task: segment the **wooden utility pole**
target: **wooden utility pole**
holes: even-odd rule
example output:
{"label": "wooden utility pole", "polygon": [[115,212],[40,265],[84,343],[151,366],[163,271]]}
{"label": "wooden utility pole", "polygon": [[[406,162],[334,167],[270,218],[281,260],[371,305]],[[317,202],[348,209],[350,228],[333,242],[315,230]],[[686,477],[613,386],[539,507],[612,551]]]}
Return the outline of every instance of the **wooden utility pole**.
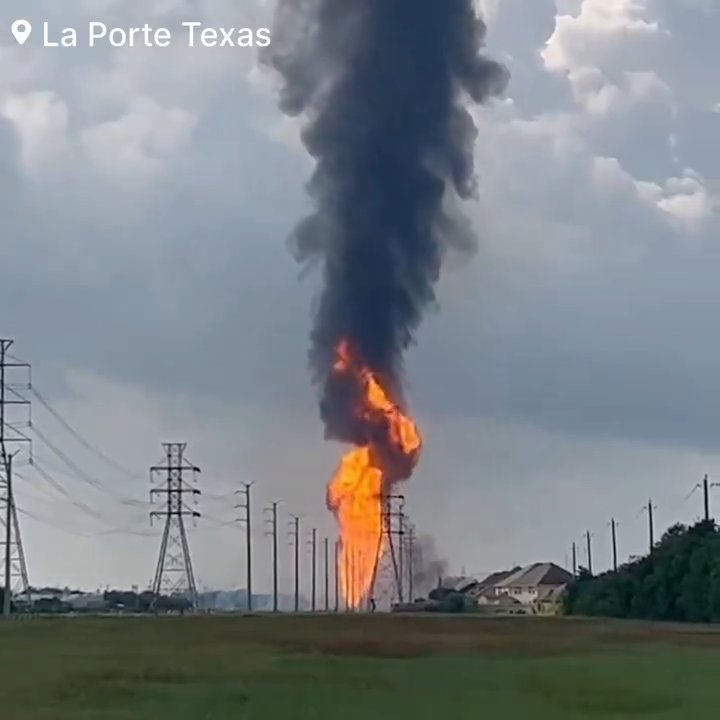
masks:
{"label": "wooden utility pole", "polygon": [[592,554],[591,539],[591,535],[589,531],[586,531],[586,541],[587,555],[588,571],[591,576],[593,574],[592,565]]}
{"label": "wooden utility pole", "polygon": [[649,540],[649,548],[651,554],[655,545],[654,538],[654,526],[653,507],[652,500],[649,500],[647,507],[648,516]]}
{"label": "wooden utility pole", "polygon": [[616,527],[617,525],[614,517],[611,521],[612,548],[613,568],[614,572],[617,572],[618,568],[617,544]]}
{"label": "wooden utility pole", "polygon": [[572,572],[574,577],[577,577],[577,546],[575,541],[573,541],[572,546]]}

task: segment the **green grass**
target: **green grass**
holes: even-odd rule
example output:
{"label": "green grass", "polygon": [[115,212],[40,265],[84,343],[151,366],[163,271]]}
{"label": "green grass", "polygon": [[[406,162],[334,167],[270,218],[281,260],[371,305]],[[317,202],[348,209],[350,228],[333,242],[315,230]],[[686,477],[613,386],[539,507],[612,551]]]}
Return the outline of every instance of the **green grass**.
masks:
{"label": "green grass", "polygon": [[548,619],[499,619],[377,616],[331,617],[63,618],[0,623],[0,717],[4,720],[179,720],[250,719],[254,720],[437,719],[449,716],[457,720],[501,715],[504,720],[661,718],[690,720],[715,714],[720,702],[720,633],[710,629],[633,623]]}

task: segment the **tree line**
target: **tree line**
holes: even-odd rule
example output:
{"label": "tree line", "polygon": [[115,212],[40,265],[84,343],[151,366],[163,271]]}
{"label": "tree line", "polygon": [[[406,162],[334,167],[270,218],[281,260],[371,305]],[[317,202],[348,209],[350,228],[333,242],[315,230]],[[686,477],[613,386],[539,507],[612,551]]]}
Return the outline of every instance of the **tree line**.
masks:
{"label": "tree line", "polygon": [[[44,592],[45,596],[34,600],[29,608],[23,596],[13,597],[11,604],[13,613],[64,614],[72,612],[96,612],[100,610],[111,612],[148,613],[157,611],[161,613],[172,612],[188,612],[193,608],[190,601],[184,597],[159,595],[156,600],[153,593],[149,591],[138,593],[132,591],[116,590],[110,590],[103,592],[101,598],[102,602],[87,608],[75,607],[69,602],[63,599],[64,592],[60,590],[53,592],[46,588]],[[0,608],[4,599],[4,588],[0,586]]]}
{"label": "tree line", "polygon": [[703,521],[691,526],[678,524],[670,528],[647,556],[621,566],[616,573],[612,571],[593,577],[586,569],[581,569],[578,578],[568,589],[565,599],[565,613],[571,615],[594,616],[687,622],[720,622],[720,532],[713,521]]}

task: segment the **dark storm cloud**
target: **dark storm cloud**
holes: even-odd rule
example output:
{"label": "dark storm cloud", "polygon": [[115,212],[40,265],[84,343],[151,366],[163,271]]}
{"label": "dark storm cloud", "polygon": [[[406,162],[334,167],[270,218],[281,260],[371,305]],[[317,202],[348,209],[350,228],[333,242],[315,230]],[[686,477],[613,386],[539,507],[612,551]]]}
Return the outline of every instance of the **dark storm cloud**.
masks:
{"label": "dark storm cloud", "polygon": [[[201,124],[152,215],[135,224],[114,221],[118,208],[129,218],[138,214],[112,186],[100,185],[115,213],[106,219],[95,196],[74,189],[67,178],[42,195],[50,181],[33,181],[21,176],[19,134],[0,118],[0,171],[3,262],[0,302],[2,334],[18,338],[17,352],[35,363],[39,386],[51,368],[81,367],[161,393],[211,394],[233,403],[256,403],[278,409],[312,406],[301,367],[310,287],[298,287],[295,269],[279,241],[303,210],[301,181],[303,166],[290,149],[267,140],[266,126],[252,128],[258,100],[213,79],[207,90],[224,100],[212,106],[193,100]],[[531,257],[508,272],[519,281],[505,284],[490,260],[478,257],[463,296],[468,308],[459,313],[446,296],[438,320],[425,328],[420,352],[411,354],[419,375],[413,389],[416,410],[426,414],[513,417],[566,433],[613,434],[660,443],[717,446],[720,347],[713,331],[717,304],[716,258],[705,247],[678,240],[688,257],[678,263],[677,235],[642,217],[631,216],[614,201],[601,205],[580,176],[565,179],[552,142],[539,141],[502,149],[502,163],[491,170],[483,160],[480,172],[492,187],[495,218],[528,218],[519,237],[538,250],[551,246],[557,230],[536,222],[548,217],[573,225],[612,257],[627,248],[650,245],[655,262],[639,261],[619,276],[604,253],[568,288]],[[518,19],[523,3],[503,1],[488,40],[497,58],[505,51],[524,62],[549,28],[539,1],[526,27]],[[717,179],[718,159],[713,137],[719,115],[705,112],[701,132],[696,115],[685,112],[679,140],[688,164]],[[325,56],[306,66],[309,87],[336,67],[342,49],[328,47]],[[79,86],[72,53],[60,63],[51,52],[45,62]],[[531,76],[521,75],[515,63],[512,90],[525,108]],[[164,79],[162,62],[152,57],[147,64],[171,99],[177,91]],[[699,60],[679,38],[667,62]],[[88,99],[63,95],[73,115]],[[635,154],[645,151],[646,136],[634,128]],[[537,104],[552,112],[557,106],[536,88]],[[56,88],[53,81],[44,79],[27,89]],[[527,282],[541,287],[533,293],[522,291]],[[623,148],[619,160],[629,163],[629,149]],[[349,43],[347,33],[338,34],[337,44]],[[531,163],[537,147],[548,150]],[[698,70],[697,83],[710,81]],[[495,137],[478,147],[498,144]],[[267,109],[270,125],[276,108]]]}
{"label": "dark storm cloud", "polygon": [[[269,58],[284,80],[281,106],[289,115],[307,114],[309,121],[302,138],[317,165],[308,189],[316,210],[298,226],[292,238],[300,262],[321,261],[325,279],[312,334],[311,364],[317,380],[323,382],[340,339],[349,339],[355,352],[398,393],[403,352],[411,342],[426,307],[435,301],[434,288],[447,244],[468,241],[466,227],[447,211],[449,195],[468,198],[474,190],[473,146],[477,133],[465,101],[481,102],[503,90],[507,82],[506,69],[482,55],[486,27],[477,16],[471,0],[318,0],[314,3],[281,0],[273,50]],[[325,414],[337,412],[342,399],[329,395],[326,387]]]}

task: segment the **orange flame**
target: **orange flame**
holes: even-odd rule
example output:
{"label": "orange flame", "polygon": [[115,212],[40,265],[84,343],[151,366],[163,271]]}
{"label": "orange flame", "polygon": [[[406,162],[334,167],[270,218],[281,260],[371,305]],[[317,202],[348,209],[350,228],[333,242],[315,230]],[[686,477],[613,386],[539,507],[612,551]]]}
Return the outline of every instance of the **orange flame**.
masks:
{"label": "orange flame", "polygon": [[349,607],[358,608],[367,600],[373,584],[377,563],[381,551],[383,512],[383,502],[391,483],[409,476],[417,462],[422,442],[416,425],[389,397],[378,377],[354,359],[349,343],[343,340],[338,345],[332,371],[335,375],[347,378],[355,382],[361,391],[359,404],[353,409],[356,419],[371,429],[374,441],[350,451],[343,457],[328,487],[327,498],[328,507],[334,512],[340,527],[341,541],[339,565],[342,592]]}

